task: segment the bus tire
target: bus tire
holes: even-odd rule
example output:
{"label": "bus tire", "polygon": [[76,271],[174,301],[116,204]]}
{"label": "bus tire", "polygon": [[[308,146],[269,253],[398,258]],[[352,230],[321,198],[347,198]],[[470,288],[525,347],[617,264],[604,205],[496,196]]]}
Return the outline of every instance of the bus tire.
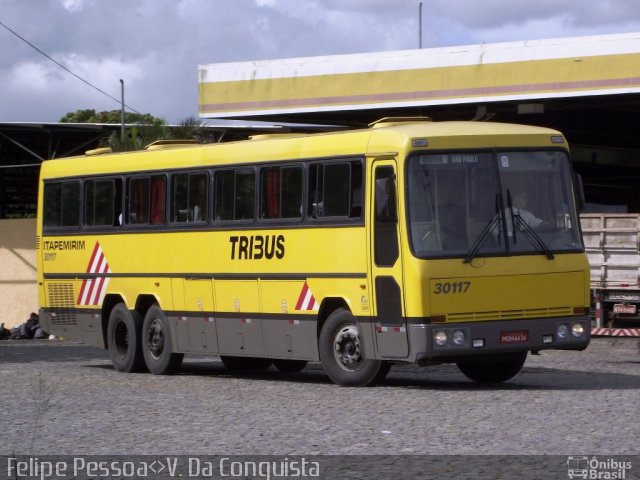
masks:
{"label": "bus tire", "polygon": [[378,375],[382,373],[383,362],[379,360],[369,359],[365,357],[361,335],[357,322],[351,313],[343,307],[333,312],[327,319],[322,328],[319,339],[319,352],[322,363],[327,374],[334,383],[343,386],[364,386],[372,384],[378,380]]}
{"label": "bus tire", "polygon": [[501,355],[501,358],[485,362],[459,362],[457,365],[461,372],[469,379],[479,383],[485,383],[489,384],[500,383],[509,380],[519,373],[525,363],[527,356],[527,352],[520,352],[518,353]]}
{"label": "bus tire", "polygon": [[305,368],[308,362],[303,360],[277,359],[273,361],[274,366],[280,371],[286,373],[294,373],[299,372]]}
{"label": "bus tire", "polygon": [[162,309],[156,303],[150,307],[145,316],[142,328],[142,337],[141,346],[145,363],[151,373],[157,375],[168,375],[176,372],[181,366],[184,354],[173,352],[170,326]]}
{"label": "bus tire", "polygon": [[107,342],[108,348],[113,365],[116,370],[129,373],[143,371],[145,366],[141,348],[140,339],[142,323],[142,317],[135,311],[128,310],[124,303],[117,303],[111,312],[108,323],[107,332]]}
{"label": "bus tire", "polygon": [[245,372],[261,370],[266,370],[271,366],[272,360],[266,358],[254,357],[244,357],[224,356],[220,356],[221,361],[226,368],[234,372]]}

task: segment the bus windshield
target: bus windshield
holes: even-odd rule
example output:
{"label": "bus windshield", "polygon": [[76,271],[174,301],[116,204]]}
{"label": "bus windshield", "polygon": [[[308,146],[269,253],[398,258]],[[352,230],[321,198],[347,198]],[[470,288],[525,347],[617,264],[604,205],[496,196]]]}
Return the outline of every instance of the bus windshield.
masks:
{"label": "bus windshield", "polygon": [[494,151],[426,154],[415,154],[409,157],[407,166],[408,206],[409,227],[412,251],[419,258],[459,257],[469,261],[478,256],[495,256],[513,254],[544,254],[551,259],[554,253],[582,251],[583,247],[578,226],[572,189],[569,159],[565,152],[556,150],[542,151],[514,151]]}

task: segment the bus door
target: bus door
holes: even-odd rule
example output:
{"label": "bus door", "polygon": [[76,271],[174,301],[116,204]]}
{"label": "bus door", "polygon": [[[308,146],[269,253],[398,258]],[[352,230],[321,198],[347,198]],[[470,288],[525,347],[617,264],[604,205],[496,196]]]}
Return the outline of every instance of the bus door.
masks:
{"label": "bus door", "polygon": [[403,314],[402,264],[398,225],[398,208],[396,166],[394,160],[378,160],[373,165],[373,182],[371,205],[372,245],[371,277],[373,281],[373,297],[375,301],[375,314],[374,318],[376,341],[379,355],[386,358],[404,358],[408,356],[408,342],[406,320]]}

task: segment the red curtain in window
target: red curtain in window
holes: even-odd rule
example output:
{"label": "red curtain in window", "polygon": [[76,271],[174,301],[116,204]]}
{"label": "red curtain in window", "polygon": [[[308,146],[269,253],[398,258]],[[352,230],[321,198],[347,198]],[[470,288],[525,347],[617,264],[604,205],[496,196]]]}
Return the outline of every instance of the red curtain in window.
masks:
{"label": "red curtain in window", "polygon": [[151,212],[151,217],[150,224],[162,224],[165,220],[165,181],[164,177],[154,177],[151,181],[151,196],[150,200],[151,206],[150,208]]}
{"label": "red curtain in window", "polygon": [[279,218],[279,192],[280,194],[279,177],[280,172],[279,169],[266,172],[266,193],[265,191],[267,204],[266,207],[267,218]]}
{"label": "red curtain in window", "polygon": [[148,200],[147,185],[146,181],[142,180],[138,180],[135,184],[134,194],[135,202],[135,216],[132,223],[147,223],[147,210],[148,206],[147,204]]}

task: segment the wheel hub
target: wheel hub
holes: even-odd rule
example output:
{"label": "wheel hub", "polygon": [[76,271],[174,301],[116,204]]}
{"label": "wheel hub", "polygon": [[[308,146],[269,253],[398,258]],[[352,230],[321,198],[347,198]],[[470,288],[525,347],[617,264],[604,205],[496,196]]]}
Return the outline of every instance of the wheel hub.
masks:
{"label": "wheel hub", "polygon": [[354,371],[358,369],[363,361],[359,333],[356,325],[346,325],[337,332],[334,341],[334,354],[338,364],[345,370],[350,371]]}
{"label": "wheel hub", "polygon": [[154,357],[159,357],[162,353],[164,346],[164,334],[163,330],[162,323],[159,319],[154,319],[151,323],[148,330],[148,344],[149,350]]}

